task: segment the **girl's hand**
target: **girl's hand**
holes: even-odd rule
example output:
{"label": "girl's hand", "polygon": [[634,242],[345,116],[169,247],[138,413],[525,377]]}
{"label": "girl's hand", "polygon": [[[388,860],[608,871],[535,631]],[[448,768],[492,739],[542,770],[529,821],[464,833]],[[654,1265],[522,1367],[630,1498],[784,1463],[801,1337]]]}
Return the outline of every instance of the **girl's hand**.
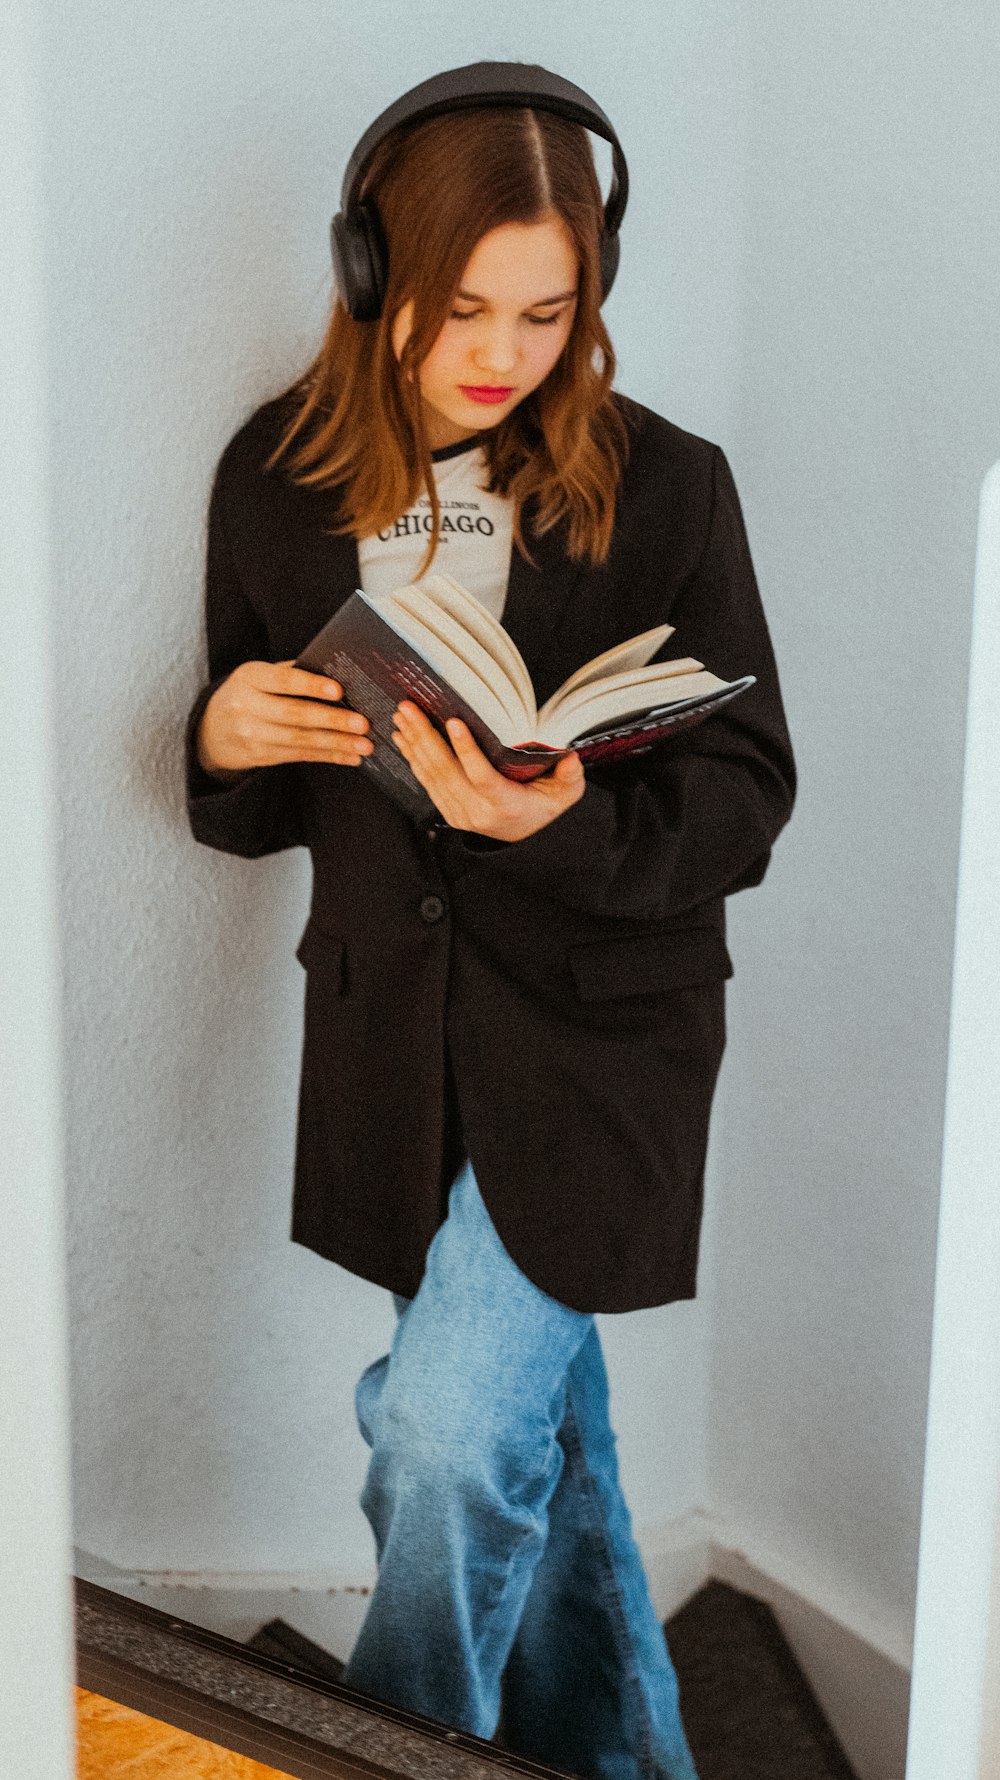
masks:
{"label": "girl's hand", "polygon": [[586,784],[583,766],[576,752],[564,757],[551,772],[526,784],[509,780],[492,766],[464,723],[455,718],[446,724],[452,746],[443,738],[420,708],[404,700],[395,711],[393,740],[449,826],[506,841],[518,841],[544,827],[582,797]]}
{"label": "girl's hand", "polygon": [[223,773],[291,761],[318,761],[355,766],[373,747],[366,735],[368,719],[337,702],[343,692],[338,682],[293,666],[290,660],[273,664],[263,661],[249,661],[236,668],[219,686],[205,705],[197,735],[196,750],[200,764],[208,773]]}

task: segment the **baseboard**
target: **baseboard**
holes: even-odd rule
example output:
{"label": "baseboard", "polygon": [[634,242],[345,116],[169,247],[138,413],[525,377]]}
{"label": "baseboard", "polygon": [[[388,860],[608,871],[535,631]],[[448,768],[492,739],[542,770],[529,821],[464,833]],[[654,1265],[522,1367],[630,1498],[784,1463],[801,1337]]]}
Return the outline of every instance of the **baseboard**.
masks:
{"label": "baseboard", "polygon": [[[707,1512],[695,1510],[669,1523],[635,1528],[658,1617],[665,1622],[711,1577],[767,1601],[860,1780],[904,1780],[912,1648],[910,1627],[880,1622],[855,1603],[838,1599],[769,1554],[752,1552]],[[75,1574],[230,1638],[246,1641],[268,1619],[279,1617],[343,1661],[349,1656],[362,1622],[376,1571],[358,1566],[349,1577],[325,1571],[254,1573],[127,1570],[78,1549]]]}

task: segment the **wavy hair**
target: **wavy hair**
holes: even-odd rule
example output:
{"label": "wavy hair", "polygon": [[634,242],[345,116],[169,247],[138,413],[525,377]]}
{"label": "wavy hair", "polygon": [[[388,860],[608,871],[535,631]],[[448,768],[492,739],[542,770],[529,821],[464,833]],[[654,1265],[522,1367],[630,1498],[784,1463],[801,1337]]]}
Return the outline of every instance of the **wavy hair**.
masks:
{"label": "wavy hair", "polygon": [[[569,556],[603,563],[611,546],[617,485],[629,451],[628,426],[612,390],[617,358],[600,313],[599,240],[604,207],[588,132],[577,123],[529,107],[480,107],[403,126],[383,141],[367,171],[361,193],[376,203],[388,246],[387,288],[381,316],[373,321],[354,321],[337,293],[319,354],[285,393],[293,414],[265,468],[286,460],[285,473],[301,487],[340,489],[339,520],[330,533],[367,537],[388,527],[426,490],[431,506],[430,545],[415,579],[427,572],[440,536],[440,509],[422,417],[417,371],[445,323],[476,242],[500,225],[563,218],[579,259],[579,291],[571,331],[559,359],[542,383],[484,436],[489,490],[513,498],[513,539],[530,560],[521,525],[522,508],[530,500],[535,531],[544,533],[566,516]],[[391,338],[394,318],[412,298],[414,325],[397,361]]]}

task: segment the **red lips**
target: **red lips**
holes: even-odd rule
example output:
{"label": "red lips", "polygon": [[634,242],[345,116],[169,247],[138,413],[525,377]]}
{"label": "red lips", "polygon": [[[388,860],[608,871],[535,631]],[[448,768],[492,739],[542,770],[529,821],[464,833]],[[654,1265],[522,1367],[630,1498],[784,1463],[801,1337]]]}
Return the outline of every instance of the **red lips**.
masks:
{"label": "red lips", "polygon": [[467,398],[480,403],[498,403],[507,400],[511,394],[515,393],[513,387],[473,386],[460,386],[462,392]]}

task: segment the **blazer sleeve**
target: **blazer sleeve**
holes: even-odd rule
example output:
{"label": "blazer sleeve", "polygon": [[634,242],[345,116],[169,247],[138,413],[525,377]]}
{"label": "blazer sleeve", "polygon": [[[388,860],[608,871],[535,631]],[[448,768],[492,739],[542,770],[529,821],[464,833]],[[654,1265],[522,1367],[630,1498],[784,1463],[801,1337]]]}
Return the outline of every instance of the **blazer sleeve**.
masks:
{"label": "blazer sleeve", "polygon": [[237,666],[245,661],[273,659],[265,624],[248,598],[235,563],[217,471],[209,503],[205,583],[205,614],[208,680],[200,688],[187,716],[184,740],[187,815],[194,838],[205,845],[250,859],[305,843],[298,778],[294,762],[252,768],[220,777],[207,773],[197,758],[195,738],[204,709],[214,692]]}
{"label": "blazer sleeve", "polygon": [[796,772],[773,651],[756,580],[739,498],[725,453],[715,445],[710,521],[699,561],[673,602],[670,619],[684,650],[727,679],[753,672],[757,683],[713,716],[637,760],[590,770],[582,797],[548,825],[522,840],[504,843],[463,831],[460,844],[482,872],[504,874],[574,909],[615,917],[665,920],[705,901],[757,885],[765,875],[775,839],[790,817],[796,793]]}

